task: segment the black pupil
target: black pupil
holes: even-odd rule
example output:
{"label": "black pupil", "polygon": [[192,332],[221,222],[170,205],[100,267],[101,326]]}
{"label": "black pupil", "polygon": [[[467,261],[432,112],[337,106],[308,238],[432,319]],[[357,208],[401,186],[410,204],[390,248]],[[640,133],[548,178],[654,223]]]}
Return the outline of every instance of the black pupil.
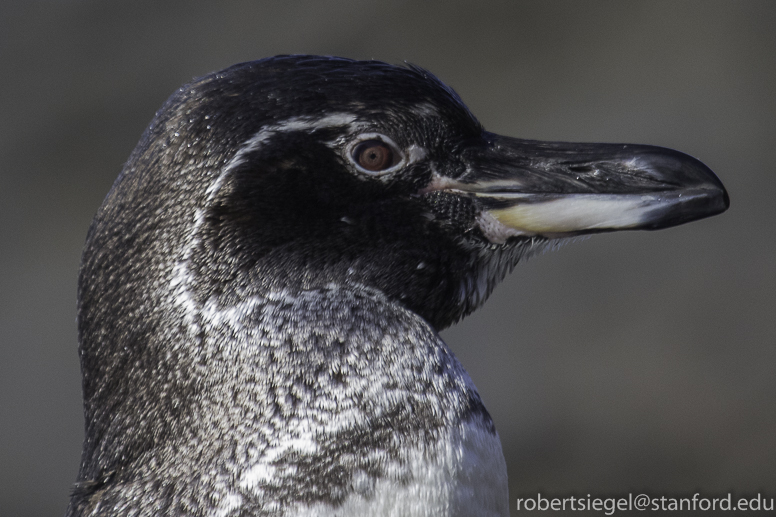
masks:
{"label": "black pupil", "polygon": [[394,164],[393,151],[385,144],[378,140],[371,140],[360,143],[356,148],[354,154],[354,158],[361,167],[370,171],[380,171],[390,167]]}

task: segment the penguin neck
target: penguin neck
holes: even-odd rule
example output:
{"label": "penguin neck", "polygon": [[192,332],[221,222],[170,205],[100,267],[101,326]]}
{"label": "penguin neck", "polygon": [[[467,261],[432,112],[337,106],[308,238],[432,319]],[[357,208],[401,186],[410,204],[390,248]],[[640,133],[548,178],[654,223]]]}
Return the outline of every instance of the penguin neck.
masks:
{"label": "penguin neck", "polygon": [[110,418],[102,429],[90,435],[91,455],[85,451],[80,480],[99,480],[78,494],[86,502],[99,489],[101,500],[134,508],[166,504],[205,505],[215,501],[218,509],[255,499],[260,508],[301,504],[322,508],[320,515],[346,500],[369,506],[377,486],[390,496],[397,478],[407,480],[408,498],[439,496],[438,504],[446,504],[447,491],[427,493],[420,488],[437,474],[453,487],[482,460],[482,473],[499,494],[506,492],[503,460],[494,427],[470,379],[446,345],[422,319],[373,290],[332,286],[292,293],[287,289],[272,291],[230,307],[203,307],[197,314],[197,328],[171,324],[169,333],[151,338],[158,347],[165,343],[169,369],[154,366],[155,376],[140,378],[140,371],[130,369],[120,383],[131,388],[114,394],[126,398],[112,401]]}
{"label": "penguin neck", "polygon": [[[187,314],[177,310],[178,324],[171,320],[135,347],[123,347],[102,360],[113,361],[112,378],[104,378],[100,395],[86,402],[92,412],[88,436],[99,439],[84,450],[84,477],[90,479],[115,471],[128,478],[158,475],[158,465],[166,460],[168,473],[183,476],[194,469],[226,462],[224,445],[240,443],[245,455],[252,446],[258,451],[282,443],[323,463],[344,436],[360,436],[352,452],[358,455],[358,448],[383,443],[389,432],[404,436],[406,440],[436,439],[459,421],[474,418],[489,430],[492,424],[469,377],[441,339],[422,319],[372,289],[353,289],[335,285],[302,291],[282,289],[251,297],[230,306],[204,305]],[[247,465],[236,465],[234,474]],[[109,414],[97,408],[112,408]]]}

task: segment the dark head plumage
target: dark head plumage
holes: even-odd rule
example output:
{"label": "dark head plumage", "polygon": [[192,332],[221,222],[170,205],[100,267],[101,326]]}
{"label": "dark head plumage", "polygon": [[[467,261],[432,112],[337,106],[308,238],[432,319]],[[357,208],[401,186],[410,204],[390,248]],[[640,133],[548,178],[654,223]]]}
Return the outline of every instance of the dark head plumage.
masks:
{"label": "dark head plumage", "polygon": [[[233,66],[181,87],[157,113],[96,216],[87,238],[79,284],[79,328],[87,426],[80,487],[71,509],[74,515],[110,483],[130,483],[143,462],[161,461],[152,452],[174,441],[184,459],[168,468],[179,478],[200,461],[216,471],[224,462],[203,443],[202,400],[225,385],[224,376],[234,376],[230,403],[245,413],[240,423],[256,432],[268,422],[250,412],[259,406],[279,403],[268,395],[245,401],[240,386],[261,384],[271,368],[240,356],[293,328],[292,342],[307,328],[326,343],[319,348],[329,351],[333,337],[345,327],[361,336],[399,335],[413,312],[439,331],[481,305],[498,282],[526,254],[561,237],[631,228],[660,228],[719,213],[727,207],[727,195],[718,179],[702,163],[678,152],[649,146],[546,143],[505,138],[485,131],[454,91],[422,68],[315,56],[283,56]],[[449,419],[412,417],[411,432],[422,433],[475,413],[490,421],[456,361],[428,358],[441,377],[461,381]],[[343,315],[319,314],[317,318],[287,309],[307,293],[327,293],[339,289],[371,301],[333,303]],[[412,371],[389,372],[383,358],[366,359],[365,368],[377,369],[390,385],[415,382]],[[309,357],[290,361],[298,374],[275,379],[275,387],[315,377]],[[403,315],[372,321],[373,328],[352,330],[365,323],[352,316],[362,305]],[[305,491],[298,499],[271,499],[280,507],[312,497]],[[441,391],[426,410],[450,403]],[[214,417],[213,429],[232,421],[226,414]],[[330,388],[311,384],[313,399]],[[354,474],[347,470],[343,490],[346,495]],[[343,502],[327,492],[323,500],[335,505]],[[332,370],[330,382],[345,382]],[[333,354],[316,365],[331,365]],[[418,372],[429,365],[417,358]],[[434,340],[434,350],[447,350]]]}

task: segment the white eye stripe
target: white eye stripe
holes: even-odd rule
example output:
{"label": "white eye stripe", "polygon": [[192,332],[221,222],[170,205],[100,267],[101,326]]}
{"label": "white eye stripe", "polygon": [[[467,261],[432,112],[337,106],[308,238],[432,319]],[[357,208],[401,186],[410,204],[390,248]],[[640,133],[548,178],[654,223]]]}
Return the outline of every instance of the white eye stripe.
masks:
{"label": "white eye stripe", "polygon": [[339,127],[346,127],[352,131],[359,126],[354,115],[347,113],[335,113],[322,117],[317,118],[305,117],[294,117],[272,124],[263,127],[244,143],[222,170],[218,177],[211,184],[207,190],[208,200],[213,199],[220,188],[225,178],[245,161],[248,155],[258,150],[273,136],[277,134],[297,131],[314,130]]}
{"label": "white eye stripe", "polygon": [[[259,150],[276,134],[300,131],[344,127],[351,131],[356,131],[360,126],[355,116],[348,113],[335,113],[327,116],[315,118],[307,117],[294,117],[264,126],[243,144],[206,189],[207,196],[205,204],[209,205],[218,193],[226,179],[235,169],[245,162],[250,154]],[[204,306],[197,303],[189,288],[193,277],[189,268],[192,255],[200,240],[199,231],[205,219],[206,207],[196,207],[186,238],[185,244],[174,267],[169,289],[174,296],[175,303],[184,311],[185,320],[192,335],[199,334],[201,327],[198,315],[203,314]],[[234,307],[226,311],[216,311],[206,316],[212,321],[213,315],[231,317]]]}

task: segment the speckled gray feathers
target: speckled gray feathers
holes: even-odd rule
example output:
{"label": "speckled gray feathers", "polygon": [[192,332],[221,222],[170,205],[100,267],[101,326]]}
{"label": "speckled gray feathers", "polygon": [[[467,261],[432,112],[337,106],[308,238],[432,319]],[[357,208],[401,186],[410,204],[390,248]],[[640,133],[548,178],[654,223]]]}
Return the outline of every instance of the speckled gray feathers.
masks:
{"label": "speckled gray feathers", "polygon": [[[489,418],[470,380],[444,343],[419,318],[368,289],[356,292],[334,287],[296,293],[272,293],[231,314],[202,320],[203,341],[186,352],[184,375],[188,376],[185,394],[174,394],[181,387],[166,383],[137,388],[154,390],[159,398],[171,398],[170,407],[181,407],[172,433],[111,475],[110,486],[96,487],[81,511],[86,515],[97,506],[130,512],[140,500],[146,508],[160,508],[171,514],[207,514],[229,497],[241,501],[233,515],[281,515],[283,508],[301,502],[312,504],[322,501],[337,504],[357,488],[367,498],[377,478],[392,476],[397,484],[406,483],[413,473],[401,466],[407,459],[401,450],[440,439],[443,430],[468,419],[494,432]],[[146,418],[161,418],[151,413]]]}

